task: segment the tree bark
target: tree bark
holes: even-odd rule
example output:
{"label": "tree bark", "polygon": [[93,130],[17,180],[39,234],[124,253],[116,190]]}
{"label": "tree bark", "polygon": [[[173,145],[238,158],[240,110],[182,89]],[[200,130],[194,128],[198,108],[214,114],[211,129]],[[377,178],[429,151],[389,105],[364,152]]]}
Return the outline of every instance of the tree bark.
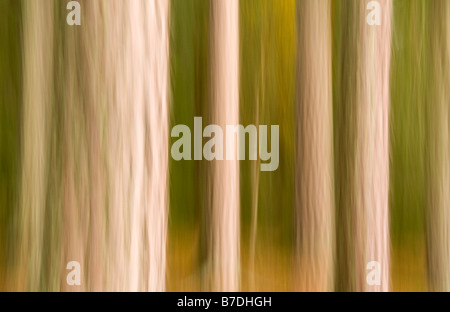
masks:
{"label": "tree bark", "polygon": [[[226,160],[226,148],[224,143],[224,160],[215,160],[212,166],[212,202],[212,221],[211,225],[212,245],[212,270],[213,276],[212,287],[213,291],[239,291],[239,286],[240,238],[239,205],[239,165],[236,155],[234,160]],[[239,5],[238,0],[214,0],[211,4],[211,19],[213,32],[212,45],[212,96],[213,100],[212,117],[213,122],[218,125],[225,131],[227,125],[239,125],[239,13],[238,9]],[[237,152],[238,144],[235,139],[232,148]]]}
{"label": "tree bark", "polygon": [[[369,25],[366,20],[368,14],[367,5],[369,1],[340,1],[340,8],[342,16],[341,41],[343,51],[339,55],[339,66],[336,84],[338,92],[336,106],[338,125],[342,130],[337,139],[337,173],[339,177],[338,188],[339,222],[338,239],[343,246],[338,249],[338,261],[341,272],[339,290],[373,291],[387,291],[389,287],[389,219],[388,200],[389,178],[389,129],[388,125],[389,109],[389,80],[391,33],[391,20],[392,2],[388,0],[381,0],[381,25]],[[375,261],[379,264],[380,285],[370,285],[367,280],[369,272],[375,268],[368,268],[368,264]]]}
{"label": "tree bark", "polygon": [[[62,128],[63,132],[62,164],[63,247],[60,288],[64,290],[113,291],[163,291],[165,286],[168,203],[167,185],[168,173],[168,128],[169,0],[148,1],[142,0],[100,0],[96,1],[80,1],[82,13],[81,26],[64,26],[64,38],[61,42],[64,62],[60,71],[63,84]],[[66,264],[71,261],[79,261],[82,277],[80,286],[70,286],[66,284]],[[62,15],[68,14],[64,6]]]}
{"label": "tree bark", "polygon": [[[366,9],[368,1],[364,3],[364,8],[361,43],[362,41],[362,56],[361,72],[362,84],[357,132],[357,140],[356,173],[358,182],[356,186],[356,214],[355,232],[356,244],[355,248],[357,273],[356,290],[361,291],[389,291],[389,249],[390,245],[389,234],[389,209],[388,204],[389,174],[389,95],[391,40],[391,26],[392,4],[391,0],[381,0],[381,25],[375,27],[368,24],[366,18],[368,13]],[[370,285],[367,280],[368,269],[367,264],[373,261],[380,263],[381,285]],[[361,214],[359,208],[364,210]]]}
{"label": "tree bark", "polygon": [[310,1],[306,0],[298,0],[297,5],[298,37],[298,87],[296,113],[296,163],[295,184],[297,223],[296,229],[298,272],[299,289],[303,291],[329,291],[333,289],[334,271],[333,273],[334,200],[333,143],[332,86],[331,16],[331,1],[327,0]]}

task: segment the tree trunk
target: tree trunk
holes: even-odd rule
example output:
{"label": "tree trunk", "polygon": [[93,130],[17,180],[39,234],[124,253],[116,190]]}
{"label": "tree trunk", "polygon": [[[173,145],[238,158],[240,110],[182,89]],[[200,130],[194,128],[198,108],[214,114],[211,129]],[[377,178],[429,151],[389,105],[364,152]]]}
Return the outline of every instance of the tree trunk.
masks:
{"label": "tree trunk", "polygon": [[[341,272],[339,290],[374,291],[387,291],[389,287],[389,217],[388,204],[389,170],[388,120],[389,110],[389,79],[391,32],[391,18],[392,4],[390,0],[380,0],[381,12],[381,25],[368,25],[366,18],[370,11],[366,9],[368,1],[341,1],[340,6],[343,23],[340,36],[343,52],[338,56],[339,68],[336,84],[338,92],[336,106],[338,125],[344,133],[337,135],[337,173],[339,177],[338,188],[339,221],[338,240],[344,245],[338,248],[338,259]],[[375,269],[379,269],[375,274],[380,276],[380,285],[371,285],[368,281],[368,274]],[[379,267],[368,267],[369,262],[378,262]]]}
{"label": "tree trunk", "polygon": [[[381,25],[376,27],[368,25],[366,20],[367,10],[363,13],[362,54],[361,75],[363,82],[361,93],[359,123],[357,135],[358,154],[356,168],[360,181],[357,185],[357,205],[364,208],[364,219],[357,218],[356,233],[365,233],[365,241],[360,241],[357,236],[356,250],[365,250],[363,255],[357,256],[357,269],[359,266],[357,281],[357,290],[374,291],[389,291],[389,249],[390,245],[389,234],[389,211],[388,202],[389,180],[389,94],[391,43],[391,20],[392,4],[391,0],[383,0],[379,2],[381,6]],[[368,263],[376,260],[380,265],[380,285],[371,285],[367,283]]]}
{"label": "tree trunk", "polygon": [[[389,287],[389,219],[388,200],[389,178],[389,129],[388,125],[389,109],[389,85],[391,42],[391,14],[392,4],[390,0],[379,1],[381,8],[381,26],[368,25],[366,19],[368,12],[366,8],[367,1],[362,1],[360,25],[362,31],[360,35],[361,49],[360,53],[361,63],[358,69],[361,80],[361,85],[357,110],[356,141],[355,185],[354,228],[356,268],[356,291],[387,291]],[[380,264],[380,285],[370,285],[367,280],[368,270],[368,264],[375,261]]]}
{"label": "tree trunk", "polygon": [[[238,272],[240,259],[239,201],[239,165],[236,155],[234,160],[226,160],[226,147],[224,142],[224,160],[215,160],[212,166],[212,213],[211,233],[212,237],[212,270],[213,274],[212,289],[216,291],[239,291],[239,276]],[[225,131],[227,125],[235,125],[239,124],[239,17],[238,9],[239,5],[237,0],[214,0],[211,4],[211,19],[213,31],[212,46],[212,96],[213,100],[212,117],[213,122],[218,125]],[[236,139],[232,147],[235,152],[238,147]]]}
{"label": "tree trunk", "polygon": [[21,253],[20,257],[25,265],[28,275],[25,289],[31,291],[38,291],[40,286],[44,229],[45,206],[48,171],[49,126],[52,114],[53,86],[53,38],[54,18],[53,1],[23,1],[24,60],[23,69],[23,112],[22,165],[21,226],[22,230]]}
{"label": "tree trunk", "polygon": [[296,230],[297,240],[298,274],[299,288],[303,291],[329,291],[333,289],[334,194],[333,151],[332,91],[331,26],[331,0],[299,0],[297,4],[298,36],[298,88],[296,114],[296,133],[297,143],[295,159],[296,163],[295,184],[297,223]]}
{"label": "tree trunk", "polygon": [[[48,276],[41,268],[57,264],[59,279],[53,286],[57,289],[73,291],[136,290],[164,291],[165,284],[168,207],[168,108],[169,40],[169,0],[127,0],[80,1],[82,15],[81,26],[67,26],[65,18],[68,12],[64,3],[54,12],[55,3],[51,1],[24,1],[24,85],[21,228],[22,236],[21,258],[29,275],[26,289],[37,290],[43,287]],[[60,192],[60,196],[47,193],[48,172],[58,172],[57,165],[49,162],[51,136],[50,127],[53,121],[61,132],[61,142],[57,140],[55,149],[61,162],[61,185],[51,191]],[[59,228],[63,238],[59,240],[61,255],[58,248],[52,249],[44,241],[44,226],[48,220],[51,229]],[[72,261],[80,262],[81,269],[81,286],[66,284],[67,264]],[[54,19],[59,17],[61,33],[54,29]],[[46,202],[47,197],[60,198],[61,202]],[[61,211],[60,215],[52,214],[53,210]],[[46,247],[52,254],[45,256]],[[47,213],[52,216],[62,216],[48,219]]]}

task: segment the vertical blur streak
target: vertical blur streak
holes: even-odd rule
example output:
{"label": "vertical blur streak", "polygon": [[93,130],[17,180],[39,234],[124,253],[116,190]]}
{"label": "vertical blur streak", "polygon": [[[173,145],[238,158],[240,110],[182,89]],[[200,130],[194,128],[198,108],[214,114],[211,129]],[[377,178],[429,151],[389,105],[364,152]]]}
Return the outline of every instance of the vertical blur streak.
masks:
{"label": "vertical blur streak", "polygon": [[427,143],[426,147],[428,200],[427,219],[428,269],[430,291],[450,291],[450,135],[449,120],[450,108],[449,104],[450,92],[450,2],[445,0],[428,1],[429,8],[430,36],[430,72],[429,99],[427,107]]}
{"label": "vertical blur streak", "polygon": [[[0,1],[0,122],[0,291],[7,291],[16,286],[11,284],[14,279],[16,270],[19,266],[19,262],[15,261],[18,243],[17,236],[13,234],[17,224],[15,220],[18,210],[20,197],[21,149],[20,143],[22,114],[22,88],[23,84],[22,65],[23,54],[22,53],[22,10],[21,1],[13,0]],[[13,258],[14,265],[10,265]]]}
{"label": "vertical blur streak", "polygon": [[[362,80],[360,104],[356,134],[357,138],[356,174],[358,182],[356,186],[356,208],[364,211],[355,211],[356,221],[354,225],[356,244],[355,248],[357,273],[356,278],[356,290],[361,291],[389,291],[389,214],[388,201],[389,179],[389,129],[388,125],[389,109],[389,88],[391,45],[391,18],[392,4],[391,0],[380,0],[381,9],[381,26],[370,26],[366,20],[367,12],[366,7],[368,0],[361,9],[361,26],[362,60],[360,76]],[[367,272],[367,264],[373,260],[381,264],[381,285],[369,286],[366,280]]]}
{"label": "vertical blur streak", "polygon": [[[212,257],[213,273],[212,290],[217,291],[239,291],[239,285],[240,240],[239,203],[239,164],[237,160],[214,161],[213,167],[212,190]],[[212,93],[212,115],[213,123],[218,125],[225,131],[227,125],[239,125],[239,34],[238,25],[239,21],[238,0],[213,0],[211,4],[211,19],[213,31],[212,46]],[[237,141],[233,139],[232,154],[236,160]],[[223,156],[226,157],[228,145],[224,144]],[[224,143],[226,138],[224,134]]]}
{"label": "vertical blur streak", "polygon": [[22,231],[20,257],[28,275],[25,289],[34,291],[39,290],[40,282],[44,227],[45,197],[46,193],[48,165],[49,121],[51,116],[53,59],[53,1],[23,1],[23,7],[24,57],[23,55],[24,69],[23,123],[22,152],[21,227]]}
{"label": "vertical blur streak", "polygon": [[[84,30],[58,25],[64,28],[63,63],[63,71],[61,78],[64,90],[62,121],[63,140],[62,155],[62,214],[63,218],[62,235],[62,258],[63,266],[61,270],[61,290],[81,291],[90,289],[87,284],[95,277],[89,275],[89,262],[86,258],[88,245],[89,218],[90,204],[88,191],[90,187],[89,182],[88,144],[91,138],[98,136],[97,129],[92,125],[89,131],[86,119],[89,115],[90,121],[94,121],[93,111],[88,115],[84,113],[86,107],[96,107],[91,98],[83,102],[86,90],[84,86],[89,86],[94,78],[93,72],[99,72],[97,67],[92,68],[96,63],[88,65],[85,54],[93,50],[85,51],[82,55],[80,46],[86,36]],[[71,261],[78,261],[84,273],[82,276],[81,286],[71,287],[64,281],[65,265]],[[78,78],[83,74],[87,75],[82,80]],[[87,30],[86,34],[98,35]],[[85,74],[84,69],[90,69]],[[89,44],[87,37],[85,44]],[[92,24],[84,26],[91,27]],[[64,8],[60,8],[63,13]],[[62,19],[61,23],[66,22]]]}
{"label": "vertical blur streak", "polygon": [[405,1],[399,0],[393,2],[392,49],[391,72],[391,97],[389,122],[390,126],[390,199],[391,273],[391,291],[427,291],[426,245],[425,238],[426,185],[425,176],[425,130],[426,88],[428,81],[428,32],[426,22],[428,1]]}
{"label": "vertical blur streak", "polygon": [[297,218],[297,251],[299,271],[297,276],[298,286],[301,291],[329,291],[333,289],[333,239],[334,235],[333,144],[331,53],[331,0],[297,0],[298,40],[298,89],[296,113],[296,133],[297,143],[296,150],[295,199]]}
{"label": "vertical blur streak", "polygon": [[150,70],[150,75],[144,79],[144,88],[148,88],[144,94],[147,105],[145,113],[146,121],[145,127],[147,134],[145,145],[145,172],[147,176],[145,187],[145,202],[148,206],[145,212],[147,248],[149,267],[147,275],[147,291],[165,291],[167,230],[168,214],[168,195],[167,191],[168,181],[168,149],[169,131],[168,127],[169,117],[168,89],[169,71],[169,0],[157,0],[150,2],[143,0],[145,9],[143,13],[143,18],[146,22],[144,29],[148,29],[147,39],[145,49],[148,54],[145,67]]}
{"label": "vertical blur streak", "polygon": [[[168,197],[167,191],[168,159],[168,49],[169,1],[119,0],[80,1],[83,12],[81,27],[65,25],[67,10],[51,1],[28,1],[24,2],[24,79],[22,205],[21,225],[23,240],[21,254],[26,272],[30,275],[25,288],[30,290],[49,289],[101,291],[106,290],[135,290],[163,291],[165,286]],[[75,260],[81,264],[81,286],[68,286],[66,264]],[[47,177],[58,177],[58,162],[52,163],[48,154],[54,156],[55,149],[60,153],[56,158],[61,160],[61,186],[57,185],[51,191],[47,191]],[[61,148],[49,145],[58,135],[50,135],[49,124],[61,126]],[[60,20],[61,37],[52,35],[60,33],[53,25],[53,18]],[[60,248],[56,246],[51,234],[61,234]],[[59,274],[53,281],[47,274],[58,270]],[[55,91],[55,102],[53,97],[54,86],[60,87],[62,92]],[[53,42],[58,57],[54,58]],[[61,194],[60,206],[58,200],[58,190]]]}
{"label": "vertical blur streak", "polygon": [[[368,1],[351,1],[344,0],[336,2],[335,26],[338,35],[335,42],[335,51],[337,59],[335,80],[337,129],[343,132],[336,135],[337,200],[338,208],[338,227],[337,238],[340,244],[338,248],[339,278],[338,290],[375,291],[387,291],[389,287],[389,217],[388,212],[389,166],[388,131],[391,28],[391,18],[392,4],[390,0],[379,1],[381,8],[381,26],[369,25],[365,19],[370,10],[366,10]],[[381,286],[367,284],[367,264],[373,261],[379,262],[381,271]]]}
{"label": "vertical blur streak", "polygon": [[[79,42],[73,42],[73,49],[77,51],[77,46],[82,48],[76,52],[80,58],[74,57],[75,63],[73,68],[66,74],[71,75],[78,68],[82,69],[79,73],[81,80],[79,93],[81,97],[78,103],[72,103],[82,109],[81,113],[85,126],[83,135],[85,158],[73,157],[75,171],[78,165],[86,171],[80,186],[81,193],[77,193],[76,198],[81,201],[80,205],[72,207],[78,211],[85,211],[87,218],[82,224],[88,227],[84,231],[86,245],[84,249],[86,262],[83,272],[87,273],[86,280],[84,284],[89,291],[100,291],[104,289],[105,266],[107,259],[105,255],[106,248],[105,239],[105,226],[107,203],[106,191],[107,173],[104,166],[106,158],[106,143],[104,135],[105,127],[104,123],[106,106],[105,99],[105,87],[101,74],[106,66],[102,57],[105,51],[104,36],[107,25],[97,24],[102,12],[102,3],[98,1],[81,3],[85,11],[85,24],[81,32],[72,26],[72,31],[81,34]],[[66,115],[66,123],[76,129],[81,124],[73,124],[72,115]],[[73,222],[70,218],[65,222]],[[88,199],[83,204],[83,198]]]}
{"label": "vertical blur streak", "polygon": [[110,179],[109,252],[112,263],[109,273],[111,290],[152,291],[164,291],[165,286],[168,198],[167,190],[168,158],[168,55],[168,23],[169,1],[158,1],[132,0],[127,2],[119,1],[104,1],[103,7],[108,28],[105,37],[107,92],[108,101],[111,105],[109,112],[109,163]]}
{"label": "vertical blur streak", "polygon": [[359,84],[355,68],[359,67],[359,62],[356,37],[359,29],[355,22],[356,18],[357,1],[337,0],[333,2],[333,87],[334,133],[335,143],[334,150],[335,154],[336,200],[336,254],[337,258],[336,279],[336,291],[349,291],[354,290],[354,267],[355,263],[353,253],[352,213],[353,199],[352,195],[355,182],[352,175],[355,159],[355,144],[354,133],[356,115],[355,110],[358,106],[356,102]]}
{"label": "vertical blur streak", "polygon": [[280,159],[279,168],[273,172],[260,172],[261,161],[240,161],[241,213],[241,273],[241,286],[243,291],[273,291],[292,290],[293,272],[292,253],[293,249],[294,181],[294,106],[297,82],[296,75],[297,51],[296,0],[263,0],[259,1],[240,1],[240,91],[240,122],[244,125],[280,125],[279,147]]}
{"label": "vertical blur streak", "polygon": [[126,89],[127,83],[132,84],[126,75],[126,56],[117,46],[117,38],[124,37],[130,31],[128,27],[123,27],[127,16],[124,1],[110,1],[108,14],[105,13],[105,22],[111,26],[105,40],[105,46],[110,47],[105,58],[106,64],[116,64],[106,68],[105,76],[107,85],[107,95],[111,104],[108,114],[109,122],[108,136],[114,139],[109,143],[108,150],[109,190],[111,202],[110,206],[108,233],[111,241],[108,251],[110,270],[115,273],[108,279],[109,291],[125,291],[132,288],[129,281],[133,278],[129,271],[130,263],[129,254],[130,228],[129,224],[130,216],[129,208],[130,204],[129,190],[132,184],[131,165],[133,142],[136,138],[131,123],[135,106],[129,109]]}

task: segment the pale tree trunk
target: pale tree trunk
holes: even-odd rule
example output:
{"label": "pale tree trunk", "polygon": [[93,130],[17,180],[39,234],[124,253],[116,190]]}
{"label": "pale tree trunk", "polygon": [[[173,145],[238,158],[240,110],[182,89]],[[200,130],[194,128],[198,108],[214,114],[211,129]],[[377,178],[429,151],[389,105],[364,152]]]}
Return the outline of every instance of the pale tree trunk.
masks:
{"label": "pale tree trunk", "polygon": [[[108,18],[105,50],[109,53],[107,60],[107,76],[111,76],[108,87],[108,100],[111,105],[109,113],[110,133],[109,149],[110,193],[113,198],[110,203],[110,250],[114,263],[111,273],[113,289],[165,291],[166,253],[168,209],[167,185],[168,181],[168,115],[169,33],[169,0],[150,1],[134,0],[125,2],[121,1],[105,1],[104,6]],[[125,37],[125,45],[121,40]]]}
{"label": "pale tree trunk", "polygon": [[437,0],[429,2],[430,41],[429,48],[430,71],[429,98],[427,105],[427,182],[428,194],[427,229],[429,286],[431,291],[450,291],[450,130],[449,126],[450,110],[450,7],[450,1]]}
{"label": "pale tree trunk", "polygon": [[54,18],[53,1],[23,1],[24,60],[23,67],[23,124],[22,149],[21,230],[21,253],[20,258],[28,275],[26,285],[17,285],[31,291],[39,291],[42,260],[44,225],[45,204],[47,185],[48,169],[49,126],[52,114],[53,86],[53,40]]}
{"label": "pale tree trunk", "polygon": [[[239,201],[239,164],[235,153],[235,160],[226,160],[226,148],[224,144],[224,160],[214,161],[212,168],[212,202],[211,242],[212,251],[212,271],[213,275],[212,290],[217,291],[239,291],[239,274],[238,274],[240,258]],[[213,99],[212,118],[213,122],[221,127],[225,131],[227,125],[239,125],[239,27],[239,14],[238,10],[239,4],[237,0],[213,0],[211,4],[211,14],[213,34],[212,39],[212,95]],[[237,143],[235,139],[232,148],[237,151]],[[224,132],[224,142],[226,141]]]}
{"label": "pale tree trunk", "polygon": [[168,110],[169,4],[167,0],[149,1],[139,0],[123,1],[115,0],[101,1],[80,1],[84,13],[81,28],[68,28],[66,32],[66,96],[64,125],[66,133],[64,159],[64,265],[69,261],[79,261],[87,281],[82,281],[81,287],[62,286],[65,290],[164,291],[165,280],[168,203],[167,185],[168,171]]}
{"label": "pale tree trunk", "polygon": [[[356,136],[355,175],[354,193],[355,204],[353,213],[354,221],[353,226],[355,242],[356,291],[388,291],[389,287],[389,219],[388,200],[389,178],[389,127],[388,123],[389,111],[389,90],[391,43],[391,18],[392,4],[391,0],[380,0],[381,10],[381,25],[377,26],[368,24],[366,20],[368,13],[366,6],[369,1],[362,1],[359,9],[361,34],[359,38],[360,46],[359,56],[361,60],[358,70],[361,82],[357,104]],[[375,267],[367,268],[367,264],[374,261],[380,264],[380,285],[370,285],[367,280],[367,275]]]}
{"label": "pale tree trunk", "polygon": [[298,0],[297,5],[298,37],[298,88],[296,114],[296,156],[295,189],[296,221],[297,259],[298,271],[297,276],[299,291],[329,291],[333,290],[334,273],[333,269],[334,205],[333,132],[331,34],[331,0]]}
{"label": "pale tree trunk", "polygon": [[[21,219],[22,238],[21,261],[29,274],[26,289],[39,290],[42,285],[42,256],[50,257],[48,261],[60,265],[59,288],[67,291],[134,290],[161,291],[165,289],[165,280],[168,204],[167,184],[168,174],[168,118],[169,0],[131,0],[126,2],[115,0],[80,1],[82,13],[82,26],[69,26],[65,24],[66,9],[64,5],[55,15],[53,1],[24,1],[23,17],[24,23],[24,87]],[[62,135],[61,159],[62,251],[61,260],[55,260],[56,254],[43,255],[45,214],[50,147],[50,129],[52,114],[56,114]],[[80,262],[81,269],[81,286],[66,284],[66,264],[72,261]],[[60,112],[52,112],[53,91],[62,86]],[[54,39],[54,16],[62,16],[63,37]],[[54,58],[54,40],[61,45],[56,50],[62,54]],[[64,62],[53,64],[53,59],[62,59]],[[51,222],[59,223],[57,218]]]}
{"label": "pale tree trunk", "polygon": [[148,262],[147,285],[146,289],[150,291],[165,291],[166,254],[168,211],[168,153],[169,131],[168,127],[169,111],[168,95],[169,75],[169,0],[150,2],[143,0],[145,4],[145,10],[142,14],[147,23],[146,48],[147,54],[146,63],[150,73],[143,83],[145,89],[144,98],[146,105],[145,117],[147,130],[145,144],[146,149],[145,158],[145,167],[146,179],[144,187],[144,200],[147,206],[145,213],[146,241]]}
{"label": "pale tree trunk", "polygon": [[336,171],[338,178],[337,200],[339,209],[337,217],[339,224],[337,229],[338,243],[337,251],[340,275],[337,286],[338,290],[375,291],[387,291],[389,287],[389,219],[388,200],[389,178],[389,79],[391,36],[391,22],[392,2],[388,0],[380,0],[381,25],[369,25],[366,18],[371,11],[366,9],[369,1],[358,1],[345,0],[338,2],[342,25],[336,24],[341,37],[338,41],[340,45],[336,47],[338,56],[336,65],[338,74],[335,78],[337,97],[335,108],[339,133],[336,139],[336,150],[337,156]]}

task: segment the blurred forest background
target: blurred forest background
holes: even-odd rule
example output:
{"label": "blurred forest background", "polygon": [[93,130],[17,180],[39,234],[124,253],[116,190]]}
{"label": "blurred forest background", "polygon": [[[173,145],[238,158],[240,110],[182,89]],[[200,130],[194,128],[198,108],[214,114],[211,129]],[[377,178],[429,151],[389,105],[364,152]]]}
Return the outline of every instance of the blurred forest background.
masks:
{"label": "blurred forest background", "polygon": [[[152,290],[187,291],[212,290],[277,291],[313,290],[326,291],[355,291],[374,290],[407,291],[450,291],[450,0],[381,0],[382,26],[367,26],[367,0],[223,0],[190,0],[120,1],[111,0],[81,1],[82,26],[71,27],[66,24],[66,0],[0,0],[0,290],[72,290],[65,283],[67,261],[81,261],[84,282],[78,290]],[[170,128],[182,123],[194,130],[194,116],[203,116],[203,126],[215,122],[215,95],[218,55],[211,43],[221,39],[221,9],[234,2],[238,5],[231,23],[238,25],[238,107],[240,124],[280,125],[279,166],[275,172],[259,172],[259,161],[239,161],[238,172],[235,232],[230,233],[230,258],[237,254],[238,262],[232,269],[239,282],[216,281],[214,270],[215,244],[211,230],[215,216],[213,193],[218,186],[214,161],[174,161],[170,156]],[[365,284],[366,263],[373,260],[383,263],[382,287],[372,289]],[[157,74],[146,76],[145,66]]]}

